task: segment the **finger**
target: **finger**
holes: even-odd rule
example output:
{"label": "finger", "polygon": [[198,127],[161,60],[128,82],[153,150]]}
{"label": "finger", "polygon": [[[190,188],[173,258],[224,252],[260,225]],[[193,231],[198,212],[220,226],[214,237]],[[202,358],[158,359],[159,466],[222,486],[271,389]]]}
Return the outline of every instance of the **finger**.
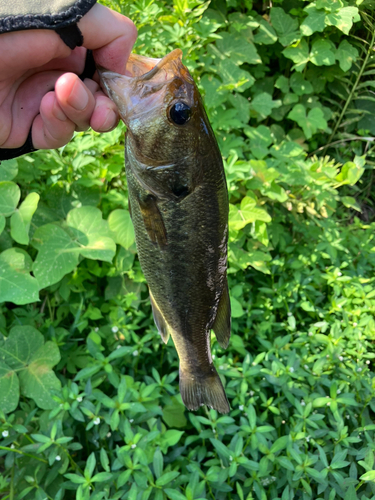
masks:
{"label": "finger", "polygon": [[93,95],[98,91],[100,90],[100,87],[98,83],[93,80],[89,78],[85,78],[83,81],[83,82]]}
{"label": "finger", "polygon": [[66,73],[59,78],[56,83],[55,88],[56,97],[59,104],[63,111],[69,119],[75,123],[77,130],[85,130],[89,127],[91,116],[95,107],[95,100],[93,95],[83,82],[79,78],[78,76],[72,73]]}
{"label": "finger", "polygon": [[44,95],[54,88],[56,80],[61,76],[61,72],[57,71],[50,71],[43,73],[38,73],[31,76],[26,80],[17,88],[11,90],[6,100],[0,108],[0,121],[3,125],[0,129],[0,147],[9,148],[16,148],[22,146],[26,140],[33,120],[38,115],[41,101]]}
{"label": "finger", "polygon": [[107,132],[115,128],[119,121],[119,116],[118,111],[116,106],[109,98],[105,96],[103,92],[100,91],[95,94],[96,105],[90,121],[90,125],[92,129],[98,132]]}
{"label": "finger", "polygon": [[32,136],[33,144],[36,149],[53,149],[61,147],[69,142],[73,135],[76,125],[70,120],[68,118],[59,105],[54,92],[50,92],[43,97],[40,106],[40,113],[34,120],[32,126]]}
{"label": "finger", "polygon": [[126,17],[99,4],[95,4],[93,8],[79,21],[78,25],[84,37],[84,48],[92,49],[96,63],[113,71],[120,73],[124,73],[127,61],[137,36],[137,31],[132,21]]}
{"label": "finger", "polygon": [[67,57],[72,51],[66,46],[58,35],[50,30],[32,30],[28,31],[20,31],[1,34],[0,67],[7,69],[6,74],[0,76],[2,81],[4,75],[8,78],[13,78],[25,73],[30,69],[39,67],[48,63],[53,59]]}

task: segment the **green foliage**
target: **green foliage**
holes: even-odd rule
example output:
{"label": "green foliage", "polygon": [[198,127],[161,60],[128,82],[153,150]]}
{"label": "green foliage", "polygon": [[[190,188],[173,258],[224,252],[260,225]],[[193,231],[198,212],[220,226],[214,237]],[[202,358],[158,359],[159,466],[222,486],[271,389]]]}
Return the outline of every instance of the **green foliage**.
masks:
{"label": "green foliage", "polygon": [[70,144],[58,151],[39,152],[0,164],[0,497],[10,499],[145,500],[256,499],[260,500],[369,499],[375,496],[374,431],[375,255],[372,188],[373,142],[375,109],[372,94],[374,33],[369,2],[315,0],[311,2],[280,0],[272,4],[233,0],[141,0],[134,2],[111,1],[106,4],[132,17],[140,31],[136,51],[158,58],[178,46],[200,88],[224,158],[230,200],[229,241],[229,279],[233,324],[231,342],[225,353],[212,338],[213,356],[233,409],[225,417],[203,407],[197,414],[185,411],[178,389],[178,361],[174,346],[162,344],[153,322],[147,288],[138,262],[127,200],[127,188],[123,165],[123,125],[108,134],[77,133]]}

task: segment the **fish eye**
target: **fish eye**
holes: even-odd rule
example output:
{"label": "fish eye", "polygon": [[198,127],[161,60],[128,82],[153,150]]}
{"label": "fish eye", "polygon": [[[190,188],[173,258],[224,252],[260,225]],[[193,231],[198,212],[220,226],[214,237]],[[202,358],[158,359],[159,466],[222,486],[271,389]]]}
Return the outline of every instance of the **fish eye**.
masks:
{"label": "fish eye", "polygon": [[186,103],[182,102],[175,102],[177,103],[173,104],[169,110],[169,114],[170,118],[175,124],[179,125],[183,125],[187,123],[190,119],[192,113],[191,109]]}

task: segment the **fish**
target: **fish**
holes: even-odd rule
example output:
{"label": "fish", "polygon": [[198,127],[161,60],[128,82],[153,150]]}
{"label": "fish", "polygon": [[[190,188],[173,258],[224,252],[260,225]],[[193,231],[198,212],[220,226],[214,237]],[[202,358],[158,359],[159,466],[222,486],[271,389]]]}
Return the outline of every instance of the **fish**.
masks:
{"label": "fish", "polygon": [[134,228],[139,260],[148,285],[154,320],[162,340],[166,343],[171,335],[179,358],[179,386],[183,404],[190,410],[196,410],[204,404],[221,413],[229,413],[230,407],[223,385],[214,365],[211,353],[211,329],[215,334],[219,345],[225,349],[229,343],[231,327],[231,314],[227,278],[227,253],[229,201],[222,157],[196,84],[182,60],[182,50],[176,49],[159,60],[131,53],[124,76],[99,67],[99,75],[103,89],[118,107],[120,115],[127,128],[125,140],[125,168],[128,187],[129,209]]}

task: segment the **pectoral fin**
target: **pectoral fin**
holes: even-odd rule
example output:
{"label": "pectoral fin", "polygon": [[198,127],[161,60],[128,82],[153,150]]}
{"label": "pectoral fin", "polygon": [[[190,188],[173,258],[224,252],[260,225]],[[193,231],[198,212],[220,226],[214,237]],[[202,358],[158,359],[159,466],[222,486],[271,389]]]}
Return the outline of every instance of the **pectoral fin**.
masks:
{"label": "pectoral fin", "polygon": [[163,219],[158,207],[156,199],[153,195],[149,195],[141,200],[140,198],[139,202],[140,208],[146,230],[151,241],[157,244],[161,247],[167,246],[167,236],[165,227]]}
{"label": "pectoral fin", "polygon": [[231,311],[229,294],[227,281],[226,282],[220,299],[217,314],[212,328],[216,336],[218,342],[220,346],[226,349],[229,343],[231,326]]}
{"label": "pectoral fin", "polygon": [[156,325],[164,343],[167,344],[168,342],[169,337],[169,333],[168,326],[152,294],[151,289],[149,290],[151,305],[152,305],[153,317]]}

